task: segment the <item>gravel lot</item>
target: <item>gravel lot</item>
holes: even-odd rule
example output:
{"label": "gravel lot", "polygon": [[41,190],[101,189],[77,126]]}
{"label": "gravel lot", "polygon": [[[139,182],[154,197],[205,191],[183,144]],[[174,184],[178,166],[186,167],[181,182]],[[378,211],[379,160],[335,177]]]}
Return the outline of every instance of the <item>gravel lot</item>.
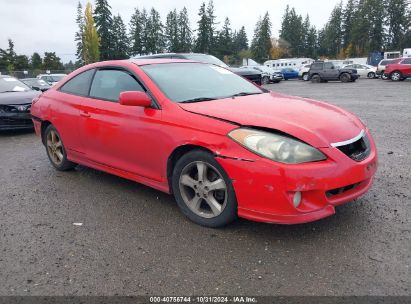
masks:
{"label": "gravel lot", "polygon": [[[410,295],[411,211],[410,198],[411,172],[411,81],[397,83],[362,79],[355,83],[336,83],[314,84],[297,81],[286,81],[266,87],[284,93],[323,100],[343,107],[359,115],[369,126],[376,140],[379,151],[379,169],[374,186],[368,194],[354,202],[338,208],[335,216],[313,223],[294,226],[269,225],[241,220],[226,228],[217,230],[203,228],[188,221],[180,213],[172,197],[133,182],[83,167],[67,173],[56,172],[49,163],[45,151],[38,138],[31,132],[0,133],[0,295],[205,295]],[[78,227],[72,223],[84,223]]]}

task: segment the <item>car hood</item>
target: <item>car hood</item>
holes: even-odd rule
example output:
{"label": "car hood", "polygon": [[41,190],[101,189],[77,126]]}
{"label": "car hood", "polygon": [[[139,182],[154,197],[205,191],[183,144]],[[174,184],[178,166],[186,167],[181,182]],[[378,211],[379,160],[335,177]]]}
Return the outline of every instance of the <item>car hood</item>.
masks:
{"label": "car hood", "polygon": [[32,102],[32,99],[36,97],[41,94],[41,92],[32,90],[33,91],[19,92],[10,92],[0,93],[0,105],[11,105],[28,104]]}
{"label": "car hood", "polygon": [[266,128],[281,131],[308,143],[315,147],[330,147],[330,144],[345,141],[354,138],[365,128],[358,118],[346,111],[335,106],[325,103],[309,99],[284,95],[276,93],[267,93],[263,94],[246,96],[195,103],[179,104],[182,109],[194,113],[228,121],[240,125]]}
{"label": "car hood", "polygon": [[261,75],[262,73],[254,69],[236,68],[230,67],[229,69],[234,73],[238,75],[243,75],[241,76],[248,75]]}

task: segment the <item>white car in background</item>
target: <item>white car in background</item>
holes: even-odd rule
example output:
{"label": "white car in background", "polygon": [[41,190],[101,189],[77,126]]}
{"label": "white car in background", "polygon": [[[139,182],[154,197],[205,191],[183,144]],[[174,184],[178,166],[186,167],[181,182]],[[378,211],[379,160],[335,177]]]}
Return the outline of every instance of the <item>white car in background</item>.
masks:
{"label": "white car in background", "polygon": [[301,66],[299,70],[298,71],[298,75],[299,79],[301,79],[305,81],[308,81],[309,79],[309,73],[308,73],[310,69],[311,65],[312,64],[309,64]]}
{"label": "white car in background", "polygon": [[66,74],[39,74],[37,77],[37,78],[45,81],[51,85],[52,86],[54,85],[61,80],[66,76],[68,75]]}
{"label": "white car in background", "polygon": [[363,78],[367,78],[372,79],[376,78],[377,72],[377,67],[372,66],[363,64],[348,64],[350,65],[346,65],[342,68],[355,69],[356,69],[359,76]]}

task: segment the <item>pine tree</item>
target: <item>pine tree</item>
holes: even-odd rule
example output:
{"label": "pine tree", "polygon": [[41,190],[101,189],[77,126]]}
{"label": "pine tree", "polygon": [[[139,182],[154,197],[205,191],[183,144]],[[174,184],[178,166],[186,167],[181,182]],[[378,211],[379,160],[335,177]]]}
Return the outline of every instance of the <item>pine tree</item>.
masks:
{"label": "pine tree", "polygon": [[[92,7],[90,3],[87,3],[85,11],[84,19],[85,23],[84,25],[83,44],[83,60],[85,64],[87,64],[99,61],[100,57],[99,43],[100,41],[95,24],[92,12]],[[44,57],[44,62],[46,59]]]}
{"label": "pine tree", "polygon": [[42,59],[40,55],[36,52],[35,51],[31,57],[30,61],[31,69],[36,70],[40,70],[42,67]]}
{"label": "pine tree", "polygon": [[230,56],[234,54],[234,47],[232,30],[230,26],[230,22],[228,16],[225,20],[223,27],[219,33],[218,37],[216,50],[216,54],[220,59],[224,59],[225,56]]}
{"label": "pine tree", "polygon": [[297,14],[294,8],[290,9],[288,5],[287,5],[285,13],[283,16],[280,33],[280,39],[289,44],[289,50],[291,55],[299,57],[303,51],[304,47],[304,40],[303,21],[302,16]]}
{"label": "pine tree", "polygon": [[112,53],[113,45],[112,28],[113,24],[113,20],[111,11],[111,7],[106,0],[96,0],[96,5],[94,13],[94,18],[96,25],[97,31],[100,38],[100,48],[99,46],[100,56],[101,60],[108,60],[113,58]]}
{"label": "pine tree", "polygon": [[203,2],[201,6],[198,14],[200,18],[198,22],[197,21],[198,26],[197,31],[198,32],[196,41],[195,46],[195,52],[202,53],[209,53],[210,51],[211,40],[209,36],[209,32],[208,27],[209,22],[206,10],[206,6],[204,2]]}
{"label": "pine tree", "polygon": [[155,54],[156,53],[160,53],[164,51],[165,47],[165,43],[163,31],[163,25],[159,13],[152,7],[149,17],[147,21],[146,30],[147,39],[146,42],[146,52]]}
{"label": "pine tree", "polygon": [[343,39],[343,46],[345,50],[348,47],[351,42],[351,38],[353,26],[355,22],[355,15],[358,8],[358,0],[348,0],[348,1],[343,11],[342,21]]}
{"label": "pine tree", "polygon": [[179,29],[178,18],[178,14],[176,9],[173,9],[175,10],[169,12],[166,19],[165,33],[166,43],[166,47],[169,52],[178,52],[179,50],[180,40]]}
{"label": "pine tree", "polygon": [[408,10],[407,0],[385,0],[385,7],[387,18],[387,48],[390,50],[397,50],[403,47],[407,47],[402,45],[402,41],[404,40],[408,25],[407,14]]}
{"label": "pine tree", "polygon": [[208,28],[207,26],[208,32],[208,36],[210,41],[209,52],[211,54],[216,54],[216,40],[217,42],[216,30],[215,25],[216,27],[216,21],[215,11],[214,7],[213,0],[209,0],[209,2],[207,8]]}
{"label": "pine tree", "polygon": [[83,65],[83,45],[84,25],[84,18],[82,8],[82,6],[80,2],[78,2],[77,11],[76,23],[78,27],[78,31],[75,33],[76,51],[76,56],[78,65]]}
{"label": "pine tree", "polygon": [[120,15],[118,15],[113,17],[113,27],[112,31],[114,40],[113,47],[113,56],[112,54],[113,59],[125,59],[129,58],[128,53],[129,48],[129,44],[126,29],[126,27]]}
{"label": "pine tree", "polygon": [[143,39],[143,35],[145,31],[146,21],[146,15],[141,12],[136,8],[130,19],[129,27],[130,37],[129,36],[130,44],[130,54],[133,56],[139,55],[143,54],[144,44]]}
{"label": "pine tree", "polygon": [[263,62],[269,59],[271,51],[272,46],[271,39],[271,23],[268,11],[261,20],[261,17],[257,22],[253,39],[251,47],[251,51],[254,59],[259,62]]}
{"label": "pine tree", "polygon": [[177,25],[178,23],[178,32],[179,42],[177,51],[180,52],[189,52],[192,50],[193,36],[192,29],[191,31],[187,8],[185,6],[180,12],[178,16]]}
{"label": "pine tree", "polygon": [[242,26],[240,30],[234,34],[234,50],[237,54],[238,53],[243,50],[248,50],[249,47],[248,42],[248,38],[244,26]]}
{"label": "pine tree", "polygon": [[61,59],[57,56],[55,52],[45,52],[44,54],[43,65],[43,69],[47,70],[56,71],[60,71],[64,69],[62,62],[61,64]]}
{"label": "pine tree", "polygon": [[6,70],[10,72],[15,70],[15,60],[17,55],[14,50],[14,42],[10,39],[8,39],[8,50],[0,49],[0,70]]}

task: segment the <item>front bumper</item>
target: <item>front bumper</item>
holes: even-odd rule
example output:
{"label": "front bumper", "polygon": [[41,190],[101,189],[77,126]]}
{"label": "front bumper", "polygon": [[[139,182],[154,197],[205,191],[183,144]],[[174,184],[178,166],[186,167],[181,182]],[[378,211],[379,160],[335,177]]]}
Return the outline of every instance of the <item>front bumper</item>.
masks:
{"label": "front bumper", "polygon": [[31,118],[31,116],[29,112],[19,113],[7,113],[2,112],[1,114],[0,112],[0,130],[12,130],[27,129],[31,129],[33,128],[33,124]]}
{"label": "front bumper", "polygon": [[[329,158],[325,161],[294,165],[281,164],[262,158],[255,161],[247,161],[230,158],[217,158],[232,180],[238,204],[238,216],[252,220],[263,222],[285,224],[294,224],[310,222],[335,214],[335,207],[353,200],[367,192],[372,184],[377,166],[377,156],[374,142],[368,133],[371,143],[371,153],[365,160],[358,162],[351,159],[336,148],[320,148]],[[302,193],[301,204],[296,208],[293,204],[293,196],[297,191]]]}

